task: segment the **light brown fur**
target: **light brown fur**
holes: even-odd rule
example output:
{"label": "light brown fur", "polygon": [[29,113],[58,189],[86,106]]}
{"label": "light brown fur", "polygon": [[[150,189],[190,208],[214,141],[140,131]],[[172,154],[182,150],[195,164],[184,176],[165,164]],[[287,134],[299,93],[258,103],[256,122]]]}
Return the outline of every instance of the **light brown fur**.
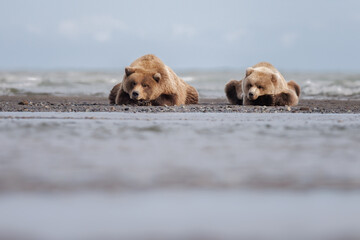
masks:
{"label": "light brown fur", "polygon": [[293,106],[298,104],[300,93],[300,86],[293,81],[287,83],[281,73],[272,65],[266,62],[261,62],[246,70],[246,75],[244,79],[239,81],[233,80],[226,85],[225,90],[228,99],[231,104],[239,104],[240,101],[244,105],[284,105]]}
{"label": "light brown fur", "polygon": [[109,98],[111,104],[136,104],[140,105],[145,102],[149,105],[171,105],[194,104],[198,104],[198,93],[195,88],[189,85],[175,74],[172,69],[165,65],[160,59],[153,55],[145,55],[135,60],[130,66],[125,68],[125,74],[122,82],[114,86],[110,93]]}

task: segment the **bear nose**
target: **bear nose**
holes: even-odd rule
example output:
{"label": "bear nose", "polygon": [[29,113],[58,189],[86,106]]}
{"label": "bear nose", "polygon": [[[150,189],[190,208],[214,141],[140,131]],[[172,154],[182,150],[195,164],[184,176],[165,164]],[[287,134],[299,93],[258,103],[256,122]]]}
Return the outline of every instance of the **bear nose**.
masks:
{"label": "bear nose", "polygon": [[137,91],[135,91],[132,93],[132,97],[136,99],[138,98],[139,94]]}
{"label": "bear nose", "polygon": [[251,92],[249,92],[249,97],[253,97],[255,95]]}

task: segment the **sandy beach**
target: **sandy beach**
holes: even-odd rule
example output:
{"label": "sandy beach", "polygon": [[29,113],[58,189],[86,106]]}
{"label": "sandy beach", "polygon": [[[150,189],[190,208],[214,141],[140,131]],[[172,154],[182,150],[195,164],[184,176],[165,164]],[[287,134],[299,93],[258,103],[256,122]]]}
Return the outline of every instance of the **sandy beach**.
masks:
{"label": "sandy beach", "polygon": [[225,98],[219,98],[209,99],[211,98],[200,99],[198,105],[156,107],[152,106],[128,106],[110,105],[107,98],[86,96],[82,97],[63,97],[51,96],[36,95],[32,96],[0,96],[0,111],[7,112],[141,112],[146,113],[169,112],[231,112],[250,113],[254,112],[271,113],[287,112],[296,113],[360,113],[360,100],[330,100],[308,99],[301,99],[298,106],[292,107],[241,106],[235,105],[230,105]]}

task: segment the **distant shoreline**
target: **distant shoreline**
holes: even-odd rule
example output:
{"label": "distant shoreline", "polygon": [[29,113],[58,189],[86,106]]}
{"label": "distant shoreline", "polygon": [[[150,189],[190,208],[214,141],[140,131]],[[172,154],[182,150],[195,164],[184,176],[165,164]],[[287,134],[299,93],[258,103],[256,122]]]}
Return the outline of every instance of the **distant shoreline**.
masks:
{"label": "distant shoreline", "polygon": [[292,113],[360,113],[360,100],[317,100],[301,99],[298,106],[292,107],[274,107],[229,105],[225,98],[201,99],[198,105],[172,106],[159,107],[149,106],[109,105],[107,98],[86,96],[80,97],[64,97],[54,96],[34,95],[32,96],[0,96],[0,111],[5,112],[131,112],[135,113],[140,112],[148,113],[169,112],[212,112],[216,113],[229,112],[254,113],[279,113],[283,112]]}

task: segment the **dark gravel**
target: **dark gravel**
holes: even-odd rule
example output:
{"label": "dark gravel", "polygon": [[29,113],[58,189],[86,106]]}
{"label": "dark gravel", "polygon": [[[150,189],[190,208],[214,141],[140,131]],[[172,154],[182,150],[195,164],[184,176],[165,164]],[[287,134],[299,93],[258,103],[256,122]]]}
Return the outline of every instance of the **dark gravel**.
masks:
{"label": "dark gravel", "polygon": [[136,113],[140,112],[147,113],[172,112],[213,112],[217,113],[226,112],[257,113],[280,113],[284,112],[299,113],[360,113],[360,100],[316,100],[302,99],[298,106],[292,107],[284,106],[280,107],[252,106],[229,105],[226,99],[200,99],[199,105],[167,106],[142,106],[120,105],[109,105],[107,98],[97,97],[67,97],[45,96],[0,96],[0,111],[7,112],[129,112]]}

